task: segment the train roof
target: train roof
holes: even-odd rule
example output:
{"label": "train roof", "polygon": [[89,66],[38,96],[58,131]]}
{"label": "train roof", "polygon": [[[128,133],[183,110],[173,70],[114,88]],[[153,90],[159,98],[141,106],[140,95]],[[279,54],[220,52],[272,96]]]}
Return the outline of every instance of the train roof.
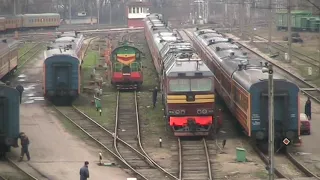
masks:
{"label": "train roof", "polygon": [[[204,39],[202,35],[197,35],[199,33],[195,33],[195,34],[201,43],[205,45],[211,53],[220,64],[220,65],[228,75],[232,76],[235,81],[239,83],[241,86],[247,90],[250,90],[251,86],[256,83],[263,81],[268,81],[268,74],[262,72],[262,68],[266,68],[264,60],[260,59],[256,59],[251,55],[244,51],[238,46],[228,41],[230,39],[218,37],[212,37],[208,39]],[[287,80],[278,74],[274,74],[274,80],[281,80],[285,81]],[[208,44],[210,40],[215,40],[216,43]]]}
{"label": "train roof", "polygon": [[75,57],[77,58],[74,50],[70,49],[62,48],[54,48],[56,49],[51,49],[44,52],[44,55],[45,59],[46,59],[53,56],[60,55],[66,55],[70,56]]}
{"label": "train roof", "polygon": [[[6,53],[9,49],[13,48],[17,48],[20,42],[21,41],[19,41],[12,39],[8,38],[10,39],[1,39],[0,37],[0,57]],[[3,41],[6,40],[6,42]]]}
{"label": "train roof", "polygon": [[166,59],[164,61],[164,67],[166,70],[166,75],[169,77],[192,77],[196,76],[203,77],[213,77],[213,73],[210,70],[203,62],[196,53],[178,53],[176,54],[172,54],[168,55]]}
{"label": "train roof", "polygon": [[36,17],[51,16],[59,16],[60,18],[60,14],[56,13],[43,13],[39,14],[22,14],[22,16],[27,17]]}

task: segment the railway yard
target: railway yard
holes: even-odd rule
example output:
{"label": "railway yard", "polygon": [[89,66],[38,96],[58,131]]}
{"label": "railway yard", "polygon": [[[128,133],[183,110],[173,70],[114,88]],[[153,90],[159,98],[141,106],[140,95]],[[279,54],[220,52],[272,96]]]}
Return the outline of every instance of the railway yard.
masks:
{"label": "railway yard", "polygon": [[[254,146],[238,127],[235,118],[224,103],[217,103],[216,108],[223,110],[221,115],[223,124],[216,135],[205,137],[178,137],[174,136],[165,116],[166,107],[162,103],[165,94],[155,67],[153,57],[146,39],[146,32],[140,29],[116,29],[100,31],[83,31],[83,45],[80,52],[84,54],[81,75],[81,93],[71,106],[58,106],[46,100],[43,94],[45,49],[55,38],[56,33],[32,34],[23,34],[19,52],[17,70],[13,76],[6,77],[5,81],[10,81],[10,86],[16,87],[20,83],[24,88],[20,110],[20,131],[26,133],[31,141],[29,149],[31,156],[31,161],[17,162],[20,152],[20,148],[11,148],[8,158],[0,161],[0,179],[79,179],[79,168],[83,166],[84,161],[89,161],[90,179],[112,179],[117,180],[133,177],[152,180],[161,179],[208,180],[217,179],[267,179],[268,174],[266,170],[267,156]],[[299,102],[300,112],[303,113],[307,95],[311,97],[312,105],[311,135],[301,136],[302,144],[298,147],[290,147],[286,154],[276,154],[275,158],[276,168],[275,173],[278,178],[291,179],[320,179],[320,148],[317,144],[317,140],[320,136],[316,129],[320,126],[320,104],[320,99],[318,79],[320,61],[309,52],[307,56],[297,47],[293,53],[293,63],[284,63],[285,42],[281,39],[282,35],[275,36],[272,48],[273,53],[279,52],[281,56],[270,58],[265,47],[267,41],[265,36],[255,34],[253,43],[248,42],[248,37],[239,38],[237,33],[228,32],[223,35],[234,40],[250,58],[260,61],[267,61],[275,66],[273,70],[299,86],[301,93]],[[122,42],[128,42],[140,51],[141,71],[143,75],[143,83],[140,88],[129,91],[123,91],[110,84],[115,65],[108,64],[107,58],[114,58],[109,50],[119,47]],[[195,28],[178,29],[177,33],[183,40],[193,44]],[[246,162],[236,162],[237,148],[243,148],[246,153]],[[156,105],[153,109],[153,95],[155,86],[159,89]],[[312,67],[312,75],[308,76],[307,67]],[[215,102],[224,102],[216,94]],[[99,161],[99,153],[102,153],[102,165]],[[131,54],[127,53],[126,58]]]}

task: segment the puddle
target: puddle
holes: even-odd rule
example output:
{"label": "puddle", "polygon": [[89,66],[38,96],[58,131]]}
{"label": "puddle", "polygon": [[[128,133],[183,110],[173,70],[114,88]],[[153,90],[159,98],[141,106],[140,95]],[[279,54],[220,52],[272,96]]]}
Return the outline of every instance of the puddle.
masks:
{"label": "puddle", "polygon": [[17,77],[19,78],[25,78],[27,76],[24,74],[22,74]]}
{"label": "puddle", "polygon": [[35,100],[36,101],[40,101],[45,100],[44,97],[30,97],[29,99]]}
{"label": "puddle", "polygon": [[28,93],[30,94],[27,94],[24,96],[31,97],[35,95],[32,93]]}
{"label": "puddle", "polygon": [[28,87],[24,87],[25,92],[27,90],[31,90],[35,89],[35,86],[26,86]]}
{"label": "puddle", "polygon": [[30,104],[34,103],[34,100],[29,100],[27,101],[26,101],[22,104]]}
{"label": "puddle", "polygon": [[27,80],[25,79],[18,79],[19,82],[25,82]]}

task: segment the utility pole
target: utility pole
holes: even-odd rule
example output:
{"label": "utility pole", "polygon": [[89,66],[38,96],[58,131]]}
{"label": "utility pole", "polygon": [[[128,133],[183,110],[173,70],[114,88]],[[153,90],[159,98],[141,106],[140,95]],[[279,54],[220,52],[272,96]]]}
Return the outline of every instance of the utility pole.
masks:
{"label": "utility pole", "polygon": [[268,70],[269,78],[268,87],[269,91],[268,89],[269,110],[269,136],[268,141],[269,145],[268,149],[269,161],[269,180],[274,180],[274,108],[274,91],[273,72],[273,66],[270,64],[269,63]]}
{"label": "utility pole", "polygon": [[251,28],[250,26],[251,37],[250,41],[252,44],[254,37],[254,25],[255,13],[255,9],[256,5],[255,4],[255,0],[252,0],[252,5],[250,11],[250,20]]}
{"label": "utility pole", "polygon": [[16,15],[16,8],[17,4],[16,6],[16,0],[13,0],[13,9],[14,13],[13,11],[14,15]]}
{"label": "utility pole", "polygon": [[268,24],[269,28],[268,41],[268,46],[269,52],[271,52],[271,48],[272,34],[272,0],[269,0],[269,5],[268,3],[269,8],[268,6],[269,12],[269,20]]}
{"label": "utility pole", "polygon": [[71,0],[69,0],[69,24],[71,24],[72,17],[71,6]]}
{"label": "utility pole", "polygon": [[239,16],[240,14],[240,28],[241,36],[245,35],[244,34],[244,30],[245,16],[244,10],[245,0],[242,0],[241,2]]}
{"label": "utility pole", "polygon": [[291,7],[292,3],[291,0],[288,0],[288,16],[287,14],[288,20],[288,59],[289,63],[291,62],[292,50],[292,37],[291,28],[292,30],[291,25]]}
{"label": "utility pole", "polygon": [[111,0],[109,2],[109,23],[111,26],[112,22],[112,13]]}
{"label": "utility pole", "polygon": [[97,0],[97,23],[99,26],[100,20],[100,0]]}

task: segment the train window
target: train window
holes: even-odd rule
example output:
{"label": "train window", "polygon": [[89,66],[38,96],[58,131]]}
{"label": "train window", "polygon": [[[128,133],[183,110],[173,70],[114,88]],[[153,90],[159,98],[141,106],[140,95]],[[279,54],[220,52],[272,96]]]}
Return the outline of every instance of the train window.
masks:
{"label": "train window", "polygon": [[169,81],[169,90],[173,92],[186,92],[190,91],[190,80],[188,79],[173,79]]}
{"label": "train window", "polygon": [[208,78],[204,78],[206,79],[191,79],[191,91],[210,91],[212,88],[212,80]]}

